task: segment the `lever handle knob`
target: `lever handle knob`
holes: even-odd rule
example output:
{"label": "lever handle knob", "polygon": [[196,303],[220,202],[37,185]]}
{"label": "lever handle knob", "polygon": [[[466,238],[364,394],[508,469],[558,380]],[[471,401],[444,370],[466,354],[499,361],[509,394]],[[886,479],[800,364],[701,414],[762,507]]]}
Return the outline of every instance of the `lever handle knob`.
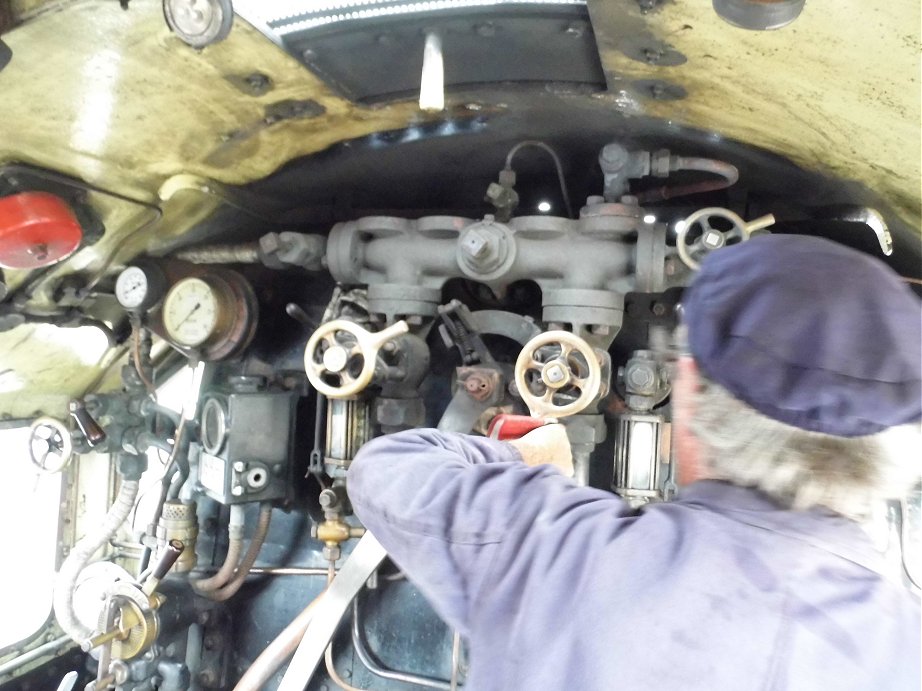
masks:
{"label": "lever handle knob", "polygon": [[102,443],[107,439],[107,435],[105,431],[86,409],[86,405],[84,401],[80,399],[74,399],[69,404],[69,412],[78,427],[85,438],[90,447],[95,447]]}

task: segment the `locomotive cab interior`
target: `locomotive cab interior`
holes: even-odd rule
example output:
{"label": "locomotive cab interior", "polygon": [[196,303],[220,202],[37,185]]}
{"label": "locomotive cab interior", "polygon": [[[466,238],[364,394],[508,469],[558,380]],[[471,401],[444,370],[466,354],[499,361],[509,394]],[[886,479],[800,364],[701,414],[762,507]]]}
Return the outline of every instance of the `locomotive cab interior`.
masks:
{"label": "locomotive cab interior", "polygon": [[[628,0],[300,2],[296,0],[0,0],[0,440],[6,481],[0,486],[0,690],[81,689],[140,691],[283,689],[397,691],[464,688],[469,656],[466,641],[437,615],[351,512],[347,471],[359,447],[376,436],[421,427],[490,436],[500,415],[548,416],[566,425],[578,483],[618,493],[639,510],[677,492],[671,436],[670,367],[684,291],[707,255],[766,233],[822,236],[879,258],[922,295],[919,60],[920,8],[909,0],[871,6],[857,0]],[[922,583],[922,485],[884,505],[866,527],[907,589]],[[290,662],[302,640],[321,645],[324,656],[309,670]],[[893,452],[918,459],[922,431],[908,428]],[[335,622],[316,614],[336,596],[342,601]]]}

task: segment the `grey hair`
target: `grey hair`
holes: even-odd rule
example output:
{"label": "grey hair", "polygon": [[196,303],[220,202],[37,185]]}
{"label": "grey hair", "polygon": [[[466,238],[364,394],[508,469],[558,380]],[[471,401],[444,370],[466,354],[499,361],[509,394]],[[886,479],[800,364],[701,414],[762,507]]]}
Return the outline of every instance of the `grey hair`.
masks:
{"label": "grey hair", "polygon": [[701,445],[702,469],[707,477],[759,489],[784,507],[801,510],[813,507],[822,507],[855,520],[861,520],[868,516],[878,502],[888,497],[901,496],[919,475],[909,458],[900,459],[890,448],[886,432],[864,437],[846,438],[803,430],[769,418],[734,397],[724,388],[699,373],[699,386],[690,400],[678,405],[691,415],[687,425]]}

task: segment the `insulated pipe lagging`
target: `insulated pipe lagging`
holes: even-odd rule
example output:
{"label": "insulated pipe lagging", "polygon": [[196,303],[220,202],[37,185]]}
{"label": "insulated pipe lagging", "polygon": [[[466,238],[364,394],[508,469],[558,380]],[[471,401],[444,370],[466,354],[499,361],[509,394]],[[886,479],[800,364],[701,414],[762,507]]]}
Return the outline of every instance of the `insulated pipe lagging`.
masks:
{"label": "insulated pipe lagging", "polygon": [[197,591],[208,592],[213,591],[225,585],[232,577],[242,554],[243,547],[244,510],[243,505],[232,505],[230,509],[230,516],[228,528],[228,535],[229,541],[227,554],[221,567],[213,576],[193,582],[193,586]]}
{"label": "insulated pipe lagging", "polygon": [[90,637],[94,632],[81,624],[76,615],[73,605],[74,593],[78,577],[93,555],[113,538],[132,510],[139,488],[139,481],[123,481],[115,500],[100,526],[92,530],[76,543],[62,565],[55,581],[53,601],[55,617],[63,631],[73,640],[79,643]]}
{"label": "insulated pipe lagging", "polygon": [[270,503],[262,503],[260,507],[260,512],[256,528],[246,553],[239,565],[234,576],[223,586],[209,593],[205,593],[210,599],[221,602],[230,598],[238,592],[247,578],[250,569],[255,563],[262,546],[267,536],[270,527],[272,507]]}

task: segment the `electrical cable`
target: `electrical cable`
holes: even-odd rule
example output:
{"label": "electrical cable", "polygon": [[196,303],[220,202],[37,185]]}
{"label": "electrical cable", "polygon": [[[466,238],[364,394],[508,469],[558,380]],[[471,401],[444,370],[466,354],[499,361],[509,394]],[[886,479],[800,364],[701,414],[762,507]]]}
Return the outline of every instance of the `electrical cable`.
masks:
{"label": "electrical cable", "polygon": [[573,218],[573,211],[567,186],[561,162],[555,151],[547,144],[539,140],[524,140],[513,146],[507,155],[505,161],[505,169],[512,170],[512,161],[514,157],[522,148],[531,147],[539,148],[549,154],[553,160],[567,213],[568,218]]}

